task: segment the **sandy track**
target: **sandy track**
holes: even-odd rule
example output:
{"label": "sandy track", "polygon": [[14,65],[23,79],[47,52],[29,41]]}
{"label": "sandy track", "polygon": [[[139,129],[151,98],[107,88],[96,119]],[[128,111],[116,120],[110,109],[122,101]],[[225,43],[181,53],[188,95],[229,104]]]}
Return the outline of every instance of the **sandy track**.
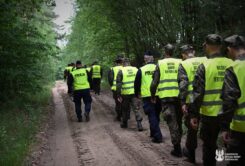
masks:
{"label": "sandy track", "polygon": [[[139,133],[137,130],[133,112],[131,114],[131,118],[129,121],[129,129],[120,129],[120,123],[114,120],[115,115],[114,110],[114,102],[109,91],[103,91],[100,96],[92,96],[93,100],[91,113],[90,115],[91,119],[90,122],[86,122],[78,123],[75,115],[74,104],[66,93],[66,86],[64,82],[58,81],[53,91],[55,109],[54,126],[49,132],[48,150],[42,155],[40,165],[61,165],[74,166],[78,165],[93,166],[134,166],[169,165],[193,165],[185,161],[185,158],[176,158],[171,156],[170,153],[172,147],[168,130],[164,124],[161,124],[161,129],[164,136],[164,143],[158,144],[152,143],[149,134],[149,126],[147,117],[142,113],[144,117],[143,123],[144,131]],[[200,165],[201,161],[200,146],[198,152],[197,165]],[[184,143],[184,138],[181,142]]]}

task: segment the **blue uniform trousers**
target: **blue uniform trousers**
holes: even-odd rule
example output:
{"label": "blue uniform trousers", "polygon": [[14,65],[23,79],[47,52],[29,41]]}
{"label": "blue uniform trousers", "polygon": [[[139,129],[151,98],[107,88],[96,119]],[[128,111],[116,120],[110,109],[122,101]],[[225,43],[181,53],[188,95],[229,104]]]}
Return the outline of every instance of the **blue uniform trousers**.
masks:
{"label": "blue uniform trousers", "polygon": [[92,97],[91,99],[90,91],[89,89],[85,89],[83,90],[75,90],[74,92],[74,96],[75,108],[76,114],[78,119],[81,119],[82,117],[81,112],[82,114],[81,105],[81,100],[82,98],[85,106],[85,108],[84,108],[86,113],[89,113],[91,109]]}
{"label": "blue uniform trousers", "polygon": [[145,114],[148,116],[150,127],[150,134],[153,138],[158,140],[162,140],[162,135],[159,124],[160,122],[161,103],[162,102],[158,99],[156,104],[151,102],[150,98],[146,97],[148,98],[143,98],[143,106]]}

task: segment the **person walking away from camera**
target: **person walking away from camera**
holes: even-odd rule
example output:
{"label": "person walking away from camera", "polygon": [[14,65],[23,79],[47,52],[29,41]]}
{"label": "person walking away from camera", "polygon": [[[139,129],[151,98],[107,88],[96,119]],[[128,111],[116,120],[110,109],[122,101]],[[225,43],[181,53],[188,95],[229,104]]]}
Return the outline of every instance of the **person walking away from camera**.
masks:
{"label": "person walking away from camera", "polygon": [[197,130],[193,129],[190,124],[189,106],[193,99],[192,94],[193,86],[192,88],[192,83],[194,79],[195,73],[199,65],[208,59],[205,57],[195,57],[195,52],[194,48],[190,45],[184,45],[180,47],[182,59],[183,60],[180,65],[178,71],[178,77],[179,91],[179,96],[181,103],[181,109],[184,116],[185,124],[187,128],[187,136],[185,146],[185,148],[183,148],[183,155],[187,157],[189,162],[194,163],[195,163],[195,150],[197,147]]}
{"label": "person walking away from camera", "polygon": [[90,115],[92,99],[90,93],[90,85],[91,79],[87,71],[86,72],[86,68],[82,67],[82,65],[81,61],[77,61],[76,64],[76,70],[72,71],[68,81],[69,82],[69,86],[71,86],[73,87],[73,91],[75,107],[75,111],[77,116],[78,122],[82,122],[83,121],[82,116],[81,104],[81,100],[82,98],[85,106],[84,109],[84,115],[87,122],[90,120]]}
{"label": "person walking away from camera", "polygon": [[225,70],[233,61],[224,57],[221,53],[222,44],[223,42],[222,37],[216,34],[211,34],[207,36],[203,45],[206,52],[208,56],[208,60],[199,66],[196,73],[193,83],[193,103],[191,103],[190,107],[191,125],[193,129],[197,129],[199,122],[199,117],[201,122],[200,131],[200,136],[203,141],[203,145],[202,149],[203,153],[203,166],[212,166],[216,165],[215,154],[217,147],[217,140],[220,129],[219,120],[217,115],[221,109],[222,102],[220,98],[221,91],[224,79]]}
{"label": "person walking away from camera", "polygon": [[229,166],[243,166],[245,163],[245,114],[245,72],[245,39],[243,36],[233,35],[234,36],[227,37],[224,41],[228,51],[229,56],[231,56],[235,61],[226,69],[225,73],[224,82],[221,95],[221,99],[223,100],[222,113],[219,115],[221,119],[221,126],[222,136],[224,143],[228,145],[226,153],[232,153],[237,154],[240,158],[236,161],[230,161]]}
{"label": "person walking away from camera", "polygon": [[116,81],[117,75],[120,69],[121,70],[123,67],[123,57],[122,55],[118,55],[115,61],[116,65],[109,70],[108,75],[108,80],[109,84],[111,87],[112,92],[113,94],[113,98],[115,102],[115,106],[116,118],[117,121],[121,121],[122,113],[121,107],[122,107],[120,102],[118,101],[117,96],[116,85]]}
{"label": "person walking away from camera", "polygon": [[179,97],[178,99],[179,91],[177,77],[179,64],[181,63],[181,59],[179,59],[173,58],[174,48],[175,47],[171,44],[167,44],[164,48],[164,58],[165,59],[159,60],[157,65],[156,70],[153,76],[153,80],[151,84],[151,95],[153,99],[154,100],[156,92],[157,92],[162,104],[164,118],[168,125],[170,133],[172,143],[174,147],[172,151],[171,150],[171,155],[178,157],[182,156],[181,146],[182,128],[182,113],[181,111]]}
{"label": "person walking away from camera", "polygon": [[153,74],[156,68],[156,64],[155,66],[154,61],[153,53],[150,51],[146,51],[143,56],[145,63],[145,65],[139,69],[136,76],[135,85],[135,91],[136,97],[141,98],[142,98],[143,104],[143,108],[146,115],[148,116],[150,128],[150,135],[152,138],[152,142],[157,143],[161,143],[162,141],[162,135],[159,124],[160,122],[161,102],[159,98],[158,98],[156,103],[151,101],[151,97],[150,86],[153,78]]}
{"label": "person walking away from camera", "polygon": [[97,63],[99,62],[95,61],[92,66],[91,68],[91,72],[90,70],[92,77],[92,87],[95,93],[95,94],[100,95],[100,92],[101,80],[103,72],[101,66]]}
{"label": "person walking away from camera", "polygon": [[119,102],[123,103],[122,104],[122,113],[121,128],[128,128],[128,121],[130,112],[130,108],[134,113],[137,124],[138,131],[143,131],[143,128],[141,123],[143,118],[142,117],[140,113],[140,103],[139,99],[136,98],[135,93],[134,84],[136,76],[136,74],[138,70],[137,68],[130,65],[130,62],[128,58],[125,58],[124,61],[124,65],[123,67],[118,73],[116,81],[116,89],[118,97]]}

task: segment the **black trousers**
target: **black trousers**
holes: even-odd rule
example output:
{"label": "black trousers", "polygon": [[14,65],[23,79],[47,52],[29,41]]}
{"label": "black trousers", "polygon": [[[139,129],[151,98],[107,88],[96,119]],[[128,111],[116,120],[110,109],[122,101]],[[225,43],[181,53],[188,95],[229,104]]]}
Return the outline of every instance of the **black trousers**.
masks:
{"label": "black trousers", "polygon": [[200,136],[203,141],[203,165],[206,166],[215,166],[216,164],[216,158],[215,160],[217,145],[217,141],[218,135],[220,131],[220,127],[219,120],[217,117],[206,116],[202,115],[201,118]]}
{"label": "black trousers", "polygon": [[100,94],[100,89],[101,79],[99,78],[93,78],[92,81],[92,85],[93,89],[95,92],[95,94]]}
{"label": "black trousers", "polygon": [[184,117],[184,121],[185,125],[187,128],[187,136],[185,145],[188,151],[194,151],[197,147],[197,136],[198,130],[193,129],[190,123],[190,119],[191,119],[190,115],[188,115]]}
{"label": "black trousers", "polygon": [[228,147],[226,152],[229,153],[238,153],[238,154],[240,157],[238,161],[230,161],[229,166],[244,166],[245,164],[245,133],[238,132],[234,131],[231,131],[231,139],[228,144]]}
{"label": "black trousers", "polygon": [[115,111],[117,115],[117,118],[120,119],[122,115],[122,106],[120,102],[119,102],[117,98],[117,94],[116,91],[113,90],[112,92],[113,94],[113,98],[115,102]]}
{"label": "black trousers", "polygon": [[91,99],[90,90],[88,89],[84,89],[86,90],[75,90],[74,93],[75,110],[76,112],[77,118],[80,119],[82,118],[81,101],[82,98],[85,106],[84,109],[86,113],[89,113],[91,109],[92,97]]}

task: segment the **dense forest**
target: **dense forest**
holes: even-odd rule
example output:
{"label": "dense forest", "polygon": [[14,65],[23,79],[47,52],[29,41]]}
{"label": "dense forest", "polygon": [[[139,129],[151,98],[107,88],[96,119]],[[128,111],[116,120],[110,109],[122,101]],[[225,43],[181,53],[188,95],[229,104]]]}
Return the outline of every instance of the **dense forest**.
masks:
{"label": "dense forest", "polygon": [[243,0],[180,0],[123,0],[119,1],[107,0],[77,0],[77,15],[72,22],[72,33],[68,38],[69,42],[65,54],[71,55],[69,61],[73,57],[82,58],[86,63],[90,63],[97,58],[104,66],[110,66],[113,62],[113,58],[119,53],[123,53],[127,56],[131,57],[137,63],[134,65],[141,65],[143,61],[141,56],[144,51],[150,49],[154,50],[159,54],[163,45],[169,42],[178,46],[185,43],[193,44],[198,51],[202,51],[202,45],[205,35],[212,33],[217,33],[225,37],[234,33],[244,35],[245,33],[245,6]]}
{"label": "dense forest", "polygon": [[28,152],[29,146],[33,141],[33,137],[40,125],[40,121],[47,112],[45,110],[46,107],[51,95],[50,88],[55,79],[55,73],[57,69],[57,54],[59,50],[56,44],[56,39],[57,35],[54,29],[54,24],[52,20],[55,16],[53,9],[54,2],[47,0],[26,0],[22,1],[16,0],[0,0],[0,86],[0,165],[20,165]]}
{"label": "dense forest", "polygon": [[64,49],[60,49],[57,45],[57,41],[60,37],[55,30],[55,26],[53,20],[56,16],[53,11],[55,4],[55,0],[0,0],[0,96],[0,165],[8,165],[9,161],[15,165],[19,165],[22,161],[27,152],[33,136],[37,130],[43,113],[44,107],[48,102],[50,98],[50,89],[58,74],[58,78],[62,78],[62,72],[63,68],[59,69],[60,66],[65,67],[68,63],[73,62],[79,59],[85,64],[90,65],[94,60],[98,60],[101,65],[105,68],[110,67],[113,63],[115,56],[119,53],[131,58],[135,66],[140,66],[143,62],[142,55],[145,50],[153,50],[160,58],[162,46],[169,42],[177,46],[188,43],[194,45],[200,55],[202,52],[202,44],[206,35],[212,33],[217,33],[225,37],[232,34],[245,35],[245,7],[244,0],[131,0],[77,0],[75,5],[76,15],[73,19],[67,21],[72,24],[72,33],[66,36],[67,44]]}

